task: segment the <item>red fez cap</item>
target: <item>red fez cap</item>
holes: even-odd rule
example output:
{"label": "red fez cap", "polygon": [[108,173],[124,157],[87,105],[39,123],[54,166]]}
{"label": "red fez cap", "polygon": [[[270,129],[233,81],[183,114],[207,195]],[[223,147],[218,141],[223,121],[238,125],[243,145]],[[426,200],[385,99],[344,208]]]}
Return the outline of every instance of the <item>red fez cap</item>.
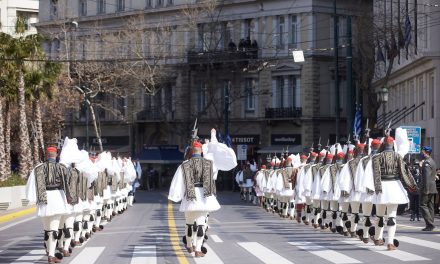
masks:
{"label": "red fez cap", "polygon": [[365,143],[359,143],[358,145],[357,143],[357,148],[360,149],[364,149],[365,147]]}
{"label": "red fez cap", "polygon": [[348,154],[353,154],[353,150],[349,149],[351,150],[348,150]]}
{"label": "red fez cap", "polygon": [[393,144],[394,142],[394,138],[390,136],[387,136],[386,139],[386,143],[389,144]]}
{"label": "red fez cap", "polygon": [[57,152],[57,148],[52,146],[51,146],[47,148],[47,152],[50,153],[56,152],[55,153]]}
{"label": "red fez cap", "polygon": [[262,165],[261,168],[262,169],[266,169],[266,165]]}
{"label": "red fez cap", "polygon": [[315,152],[311,152],[311,156],[313,157],[317,157],[318,155],[319,154]]}
{"label": "red fez cap", "polygon": [[324,157],[325,156],[325,152],[320,152],[319,155],[320,157]]}
{"label": "red fez cap", "polygon": [[270,164],[272,167],[276,164],[275,163],[274,161],[271,161]]}
{"label": "red fez cap", "polygon": [[327,159],[333,159],[333,154],[329,153],[327,155]]}
{"label": "red fez cap", "polygon": [[195,140],[192,144],[192,147],[195,148],[202,148],[202,144],[200,142],[196,141]]}
{"label": "red fez cap", "polygon": [[292,157],[289,156],[287,159],[287,161],[292,161],[293,160]]}
{"label": "red fez cap", "polygon": [[344,158],[345,156],[346,155],[342,152],[338,152],[340,153],[337,153],[337,157],[340,158]]}
{"label": "red fez cap", "polygon": [[307,159],[308,157],[306,155],[302,154],[300,157],[300,159]]}
{"label": "red fez cap", "polygon": [[380,146],[381,143],[380,140],[376,139],[374,139],[371,143],[372,146]]}

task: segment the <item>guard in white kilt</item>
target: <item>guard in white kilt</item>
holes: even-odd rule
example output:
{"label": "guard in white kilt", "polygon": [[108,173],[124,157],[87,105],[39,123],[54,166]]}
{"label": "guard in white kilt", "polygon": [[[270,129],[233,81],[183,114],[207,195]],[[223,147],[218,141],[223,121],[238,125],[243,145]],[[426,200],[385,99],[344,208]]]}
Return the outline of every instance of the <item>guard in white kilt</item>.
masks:
{"label": "guard in white kilt", "polygon": [[280,201],[281,201],[280,206],[280,216],[284,218],[288,218],[289,208],[294,206],[291,204],[291,200],[294,196],[293,183],[293,167],[292,163],[293,159],[293,154],[287,157],[285,164],[285,167],[279,170],[278,173],[276,188]]}
{"label": "guard in white kilt", "polygon": [[300,154],[300,160],[301,164],[300,164],[296,173],[294,190],[295,188],[295,217],[294,217],[298,223],[301,223],[301,218],[303,214],[305,199],[304,194],[303,196],[304,190],[303,179],[306,173],[310,167],[307,163],[307,161],[308,157],[306,155],[302,154],[301,156]]}
{"label": "guard in white kilt", "polygon": [[335,233],[336,231],[342,232],[342,226],[339,226],[337,230],[336,227],[337,223],[340,225],[341,222],[338,215],[339,207],[338,201],[340,196],[340,191],[339,187],[337,183],[337,179],[340,172],[344,165],[343,160],[345,156],[339,144],[335,145],[339,149],[336,155],[336,163],[335,163],[328,167],[323,176],[322,183],[322,190],[325,195],[325,200],[329,201],[329,209],[331,210],[326,212],[327,220],[331,215],[331,221],[329,224],[332,232]]}
{"label": "guard in white kilt", "polygon": [[257,199],[258,199],[258,203],[262,208],[263,206],[264,193],[263,190],[263,180],[265,176],[266,170],[266,165],[261,165],[261,169],[256,173],[255,180],[256,183],[254,187]]}
{"label": "guard in white kilt", "polygon": [[360,218],[359,215],[361,193],[360,189],[356,187],[355,182],[357,182],[357,170],[361,160],[364,156],[365,144],[361,143],[358,143],[355,150],[355,158],[348,162],[348,172],[349,176],[347,181],[341,183],[341,190],[350,193],[350,201],[351,213],[352,213],[350,221],[346,222],[347,227],[349,230],[351,237],[357,237],[357,229]]}
{"label": "guard in white kilt", "polygon": [[312,223],[314,228],[318,228],[322,223],[321,214],[321,184],[320,186],[321,180],[321,175],[320,170],[324,165],[325,157],[327,152],[324,148],[323,150],[321,150],[318,157],[317,164],[312,167],[312,174],[313,178],[312,181],[311,198],[313,202],[313,206],[314,216]]}
{"label": "guard in white kilt", "polygon": [[372,226],[372,221],[371,216],[373,205],[374,191],[374,184],[371,157],[377,154],[380,147],[381,143],[378,139],[375,139],[370,141],[370,153],[368,156],[361,158],[358,166],[356,171],[356,175],[354,185],[355,185],[355,189],[361,192],[360,200],[362,208],[363,216],[363,229],[359,230],[358,234],[360,238],[364,243],[368,243],[369,239],[369,231]]}
{"label": "guard in white kilt", "polygon": [[237,166],[235,153],[225,145],[217,142],[214,128],[211,132],[211,140],[206,147],[206,155],[202,156],[202,144],[193,140],[192,147],[193,154],[191,158],[183,162],[178,168],[171,183],[168,199],[177,202],[181,202],[180,211],[185,213],[185,218],[186,226],[185,230],[186,238],[186,247],[189,253],[195,252],[195,257],[202,257],[206,254],[202,252],[202,246],[205,236],[207,221],[207,217],[209,213],[220,209],[220,205],[216,198],[216,189],[215,182],[218,170],[229,170]]}
{"label": "guard in white kilt", "polygon": [[62,256],[60,253],[55,254],[57,240],[59,235],[58,230],[60,221],[63,215],[67,212],[67,203],[71,201],[69,190],[66,185],[67,169],[65,166],[56,162],[57,150],[54,146],[47,148],[47,161],[36,166],[32,171],[28,179],[26,187],[26,193],[27,199],[31,202],[36,202],[37,206],[37,216],[41,217],[43,222],[44,234],[44,240],[48,257],[48,263],[60,263]]}
{"label": "guard in white kilt", "polygon": [[338,201],[339,203],[341,213],[340,216],[342,223],[339,223],[338,226],[342,226],[342,234],[347,237],[349,234],[348,230],[350,227],[351,222],[348,219],[348,213],[350,202],[350,192],[349,187],[352,180],[351,178],[349,165],[353,160],[353,151],[354,145],[349,144],[348,149],[346,154],[346,158],[347,162],[343,166],[343,167],[337,177],[337,184],[340,190],[340,196]]}
{"label": "guard in white kilt", "polygon": [[409,202],[407,193],[403,186],[401,181],[404,181],[406,185],[411,192],[417,192],[417,186],[413,176],[409,173],[401,156],[393,150],[394,140],[391,136],[387,136],[384,141],[385,145],[385,150],[381,153],[372,157],[372,164],[375,196],[373,202],[376,206],[376,214],[378,218],[375,229],[374,241],[376,245],[384,245],[383,234],[385,211],[387,214],[387,235],[388,233],[387,246],[388,250],[394,250],[398,247],[398,242],[394,240],[395,233],[397,228],[396,223],[397,208],[399,204],[405,204]]}
{"label": "guard in white kilt", "polygon": [[316,173],[317,168],[315,163],[318,156],[318,153],[315,152],[311,152],[310,155],[309,168],[306,172],[302,179],[303,185],[303,195],[305,198],[305,215],[303,218],[304,224],[309,225],[312,214],[312,192],[313,174]]}
{"label": "guard in white kilt", "polygon": [[328,193],[323,190],[323,185],[328,183],[324,180],[324,176],[327,171],[331,165],[334,157],[332,153],[329,151],[327,152],[325,160],[324,165],[320,167],[319,172],[318,170],[320,180],[319,185],[319,190],[320,194],[319,198],[321,202],[321,217],[322,218],[318,219],[318,224],[320,225],[321,229],[327,229],[329,226],[329,222],[331,218],[331,214],[328,214],[329,210],[329,206]]}

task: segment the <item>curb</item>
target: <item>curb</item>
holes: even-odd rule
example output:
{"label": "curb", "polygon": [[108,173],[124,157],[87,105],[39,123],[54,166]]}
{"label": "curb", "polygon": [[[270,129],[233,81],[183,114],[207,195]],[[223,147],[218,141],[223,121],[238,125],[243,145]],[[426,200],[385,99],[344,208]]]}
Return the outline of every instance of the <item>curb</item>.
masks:
{"label": "curb", "polygon": [[22,210],[4,215],[2,216],[0,216],[0,224],[3,223],[8,222],[17,218],[37,212],[36,211],[36,206],[33,206],[33,207]]}

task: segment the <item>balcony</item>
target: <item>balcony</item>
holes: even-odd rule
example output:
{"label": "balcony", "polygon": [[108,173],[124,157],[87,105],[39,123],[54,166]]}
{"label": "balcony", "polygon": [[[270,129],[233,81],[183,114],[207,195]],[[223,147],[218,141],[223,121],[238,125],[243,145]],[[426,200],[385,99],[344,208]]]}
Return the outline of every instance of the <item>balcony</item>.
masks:
{"label": "balcony", "polygon": [[278,108],[266,108],[265,111],[265,118],[271,119],[278,118],[298,118],[302,116],[302,108],[300,107],[282,107]]}
{"label": "balcony", "polygon": [[219,51],[221,50],[215,51],[189,51],[187,57],[188,55],[188,64],[196,64],[219,63],[227,63],[246,62],[252,59],[258,59],[258,50],[247,49],[249,50],[225,50]]}
{"label": "balcony", "polygon": [[154,107],[150,107],[152,108],[145,109],[137,113],[137,121],[160,121],[164,119],[164,115],[162,113],[159,108]]}

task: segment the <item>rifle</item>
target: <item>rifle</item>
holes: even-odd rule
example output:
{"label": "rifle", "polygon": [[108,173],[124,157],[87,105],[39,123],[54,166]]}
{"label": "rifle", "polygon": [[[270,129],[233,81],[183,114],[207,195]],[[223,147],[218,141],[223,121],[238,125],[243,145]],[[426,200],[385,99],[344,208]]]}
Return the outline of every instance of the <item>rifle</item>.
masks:
{"label": "rifle", "polygon": [[366,147],[365,145],[365,150],[364,150],[366,153],[367,155],[369,151],[369,144],[370,132],[371,130],[369,128],[369,119],[367,119],[366,124],[366,128],[364,130],[364,136]]}
{"label": "rifle", "polygon": [[344,163],[347,163],[348,159],[348,157],[349,147],[351,143],[350,138],[350,136],[352,135],[348,134],[348,138],[346,142],[347,148],[344,159]]}
{"label": "rifle", "polygon": [[192,131],[191,137],[189,141],[189,145],[185,150],[184,158],[185,160],[189,160],[192,156],[193,152],[192,148],[192,144],[193,142],[198,140],[199,139],[197,135],[198,131],[197,124],[197,118],[196,118]]}

